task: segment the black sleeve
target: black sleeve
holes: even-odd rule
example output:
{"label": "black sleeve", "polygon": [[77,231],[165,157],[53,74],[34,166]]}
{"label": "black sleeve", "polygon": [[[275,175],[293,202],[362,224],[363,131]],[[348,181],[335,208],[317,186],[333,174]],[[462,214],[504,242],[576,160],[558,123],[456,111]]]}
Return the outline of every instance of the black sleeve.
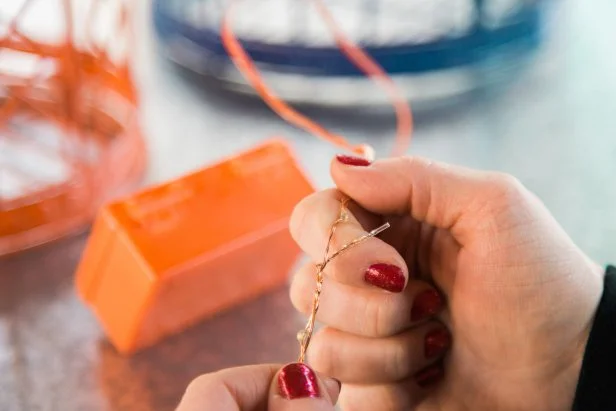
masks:
{"label": "black sleeve", "polygon": [[598,308],[587,345],[574,401],[573,411],[609,411],[616,410],[616,267],[608,267],[606,271],[604,291]]}

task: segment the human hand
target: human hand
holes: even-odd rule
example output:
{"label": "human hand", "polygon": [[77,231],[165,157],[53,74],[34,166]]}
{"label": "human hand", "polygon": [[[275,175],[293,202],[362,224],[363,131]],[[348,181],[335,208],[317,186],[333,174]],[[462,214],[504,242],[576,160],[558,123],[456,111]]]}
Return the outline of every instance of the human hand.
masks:
{"label": "human hand", "polygon": [[249,366],[227,369],[198,377],[188,387],[176,411],[333,411],[340,391],[340,383],[332,378],[326,378],[319,376],[306,365],[294,363],[286,365],[281,369],[281,365],[261,365]]}
{"label": "human hand", "polygon": [[[308,358],[315,370],[340,379],[344,385],[340,400],[343,410],[403,410],[438,411],[473,410],[558,411],[571,409],[581,363],[593,316],[602,294],[603,272],[570,239],[540,201],[512,177],[498,173],[475,171],[414,158],[396,158],[368,164],[358,159],[340,157],[333,162],[331,172],[338,189],[313,194],[298,205],[291,220],[291,233],[304,251],[315,261],[322,259],[329,230],[339,211],[340,191],[353,200],[349,208],[354,217],[336,231],[333,250],[389,220],[392,229],[353,248],[329,264],[317,319],[327,326],[313,337]],[[292,302],[301,312],[310,313],[315,267],[311,263],[296,273],[291,289]]]}

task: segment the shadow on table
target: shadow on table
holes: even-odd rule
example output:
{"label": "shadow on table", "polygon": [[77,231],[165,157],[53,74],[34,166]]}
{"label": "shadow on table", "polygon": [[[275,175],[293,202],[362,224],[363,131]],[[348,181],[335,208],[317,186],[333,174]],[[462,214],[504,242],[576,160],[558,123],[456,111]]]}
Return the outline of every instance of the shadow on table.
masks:
{"label": "shadow on table", "polygon": [[171,410],[176,407],[186,387],[192,379],[201,374],[224,368],[255,363],[288,362],[294,359],[298,350],[295,335],[303,325],[303,319],[296,314],[289,301],[288,292],[285,287],[252,302],[223,313],[155,346],[130,357],[122,357],[106,341],[99,344],[99,363],[98,374],[102,388],[112,410],[148,411],[153,410]]}
{"label": "shadow on table", "polygon": [[87,409],[94,411],[143,411],[174,410],[189,382],[198,375],[223,368],[249,364],[294,361],[298,352],[296,332],[304,326],[304,319],[293,309],[285,286],[248,303],[222,313],[131,357],[123,357],[107,342],[93,315],[74,294],[73,275],[83,247],[85,236],[75,236],[0,261],[0,357],[6,354],[12,368],[0,378],[0,391],[8,390],[16,395],[1,399],[1,410],[25,409],[49,406],[68,411]]}
{"label": "shadow on table", "polygon": [[51,243],[39,246],[29,250],[0,258],[0,314],[6,313],[11,314],[16,313],[25,305],[41,307],[56,299],[60,295],[73,286],[73,271],[82,251],[85,234],[77,234]]}

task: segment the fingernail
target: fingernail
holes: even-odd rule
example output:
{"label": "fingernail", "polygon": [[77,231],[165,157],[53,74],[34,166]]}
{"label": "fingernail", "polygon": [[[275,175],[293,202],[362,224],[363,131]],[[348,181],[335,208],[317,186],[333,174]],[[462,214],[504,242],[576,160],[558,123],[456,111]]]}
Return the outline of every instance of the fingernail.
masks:
{"label": "fingernail", "polygon": [[405,277],[402,269],[394,265],[379,263],[371,265],[365,272],[364,277],[366,282],[391,292],[398,293],[404,289],[405,283]]}
{"label": "fingernail", "polygon": [[424,369],[415,374],[415,380],[418,385],[423,388],[433,385],[438,382],[443,378],[444,374],[441,364],[435,364]]}
{"label": "fingernail", "polygon": [[371,165],[370,161],[364,158],[360,157],[339,154],[335,158],[341,163],[347,165],[355,166],[359,166],[363,167]]}
{"label": "fingernail", "polygon": [[433,330],[426,334],[424,347],[425,357],[429,359],[434,358],[441,355],[450,347],[451,343],[451,337],[449,333],[446,329],[442,328],[437,329]]}
{"label": "fingernail", "polygon": [[411,320],[414,322],[422,320],[436,315],[440,310],[442,306],[442,299],[439,293],[433,289],[424,291],[417,295],[413,304],[411,314]]}
{"label": "fingernail", "polygon": [[278,386],[280,395],[286,399],[290,400],[300,398],[316,398],[320,397],[318,382],[314,371],[304,364],[300,363],[294,363],[285,366],[280,372],[278,378]]}

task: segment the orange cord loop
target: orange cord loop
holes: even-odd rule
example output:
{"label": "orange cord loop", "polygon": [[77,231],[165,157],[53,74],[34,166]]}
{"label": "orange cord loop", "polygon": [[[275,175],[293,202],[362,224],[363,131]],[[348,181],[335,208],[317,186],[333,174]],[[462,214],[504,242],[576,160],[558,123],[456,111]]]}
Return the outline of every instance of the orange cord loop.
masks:
{"label": "orange cord loop", "polygon": [[[234,3],[232,3],[223,16],[221,31],[222,42],[228,54],[238,69],[268,106],[281,117],[288,122],[338,147],[366,157],[370,157],[374,154],[368,145],[352,145],[343,136],[333,133],[288,105],[267,85],[255,64],[243,48],[233,32],[230,21]],[[334,37],[339,48],[353,64],[365,74],[376,82],[387,93],[394,108],[397,120],[396,138],[393,150],[393,155],[403,155],[407,150],[409,145],[413,127],[413,120],[410,105],[395,83],[380,65],[358,46],[349,39],[339,28],[328,9],[321,0],[312,0],[321,16]]]}

